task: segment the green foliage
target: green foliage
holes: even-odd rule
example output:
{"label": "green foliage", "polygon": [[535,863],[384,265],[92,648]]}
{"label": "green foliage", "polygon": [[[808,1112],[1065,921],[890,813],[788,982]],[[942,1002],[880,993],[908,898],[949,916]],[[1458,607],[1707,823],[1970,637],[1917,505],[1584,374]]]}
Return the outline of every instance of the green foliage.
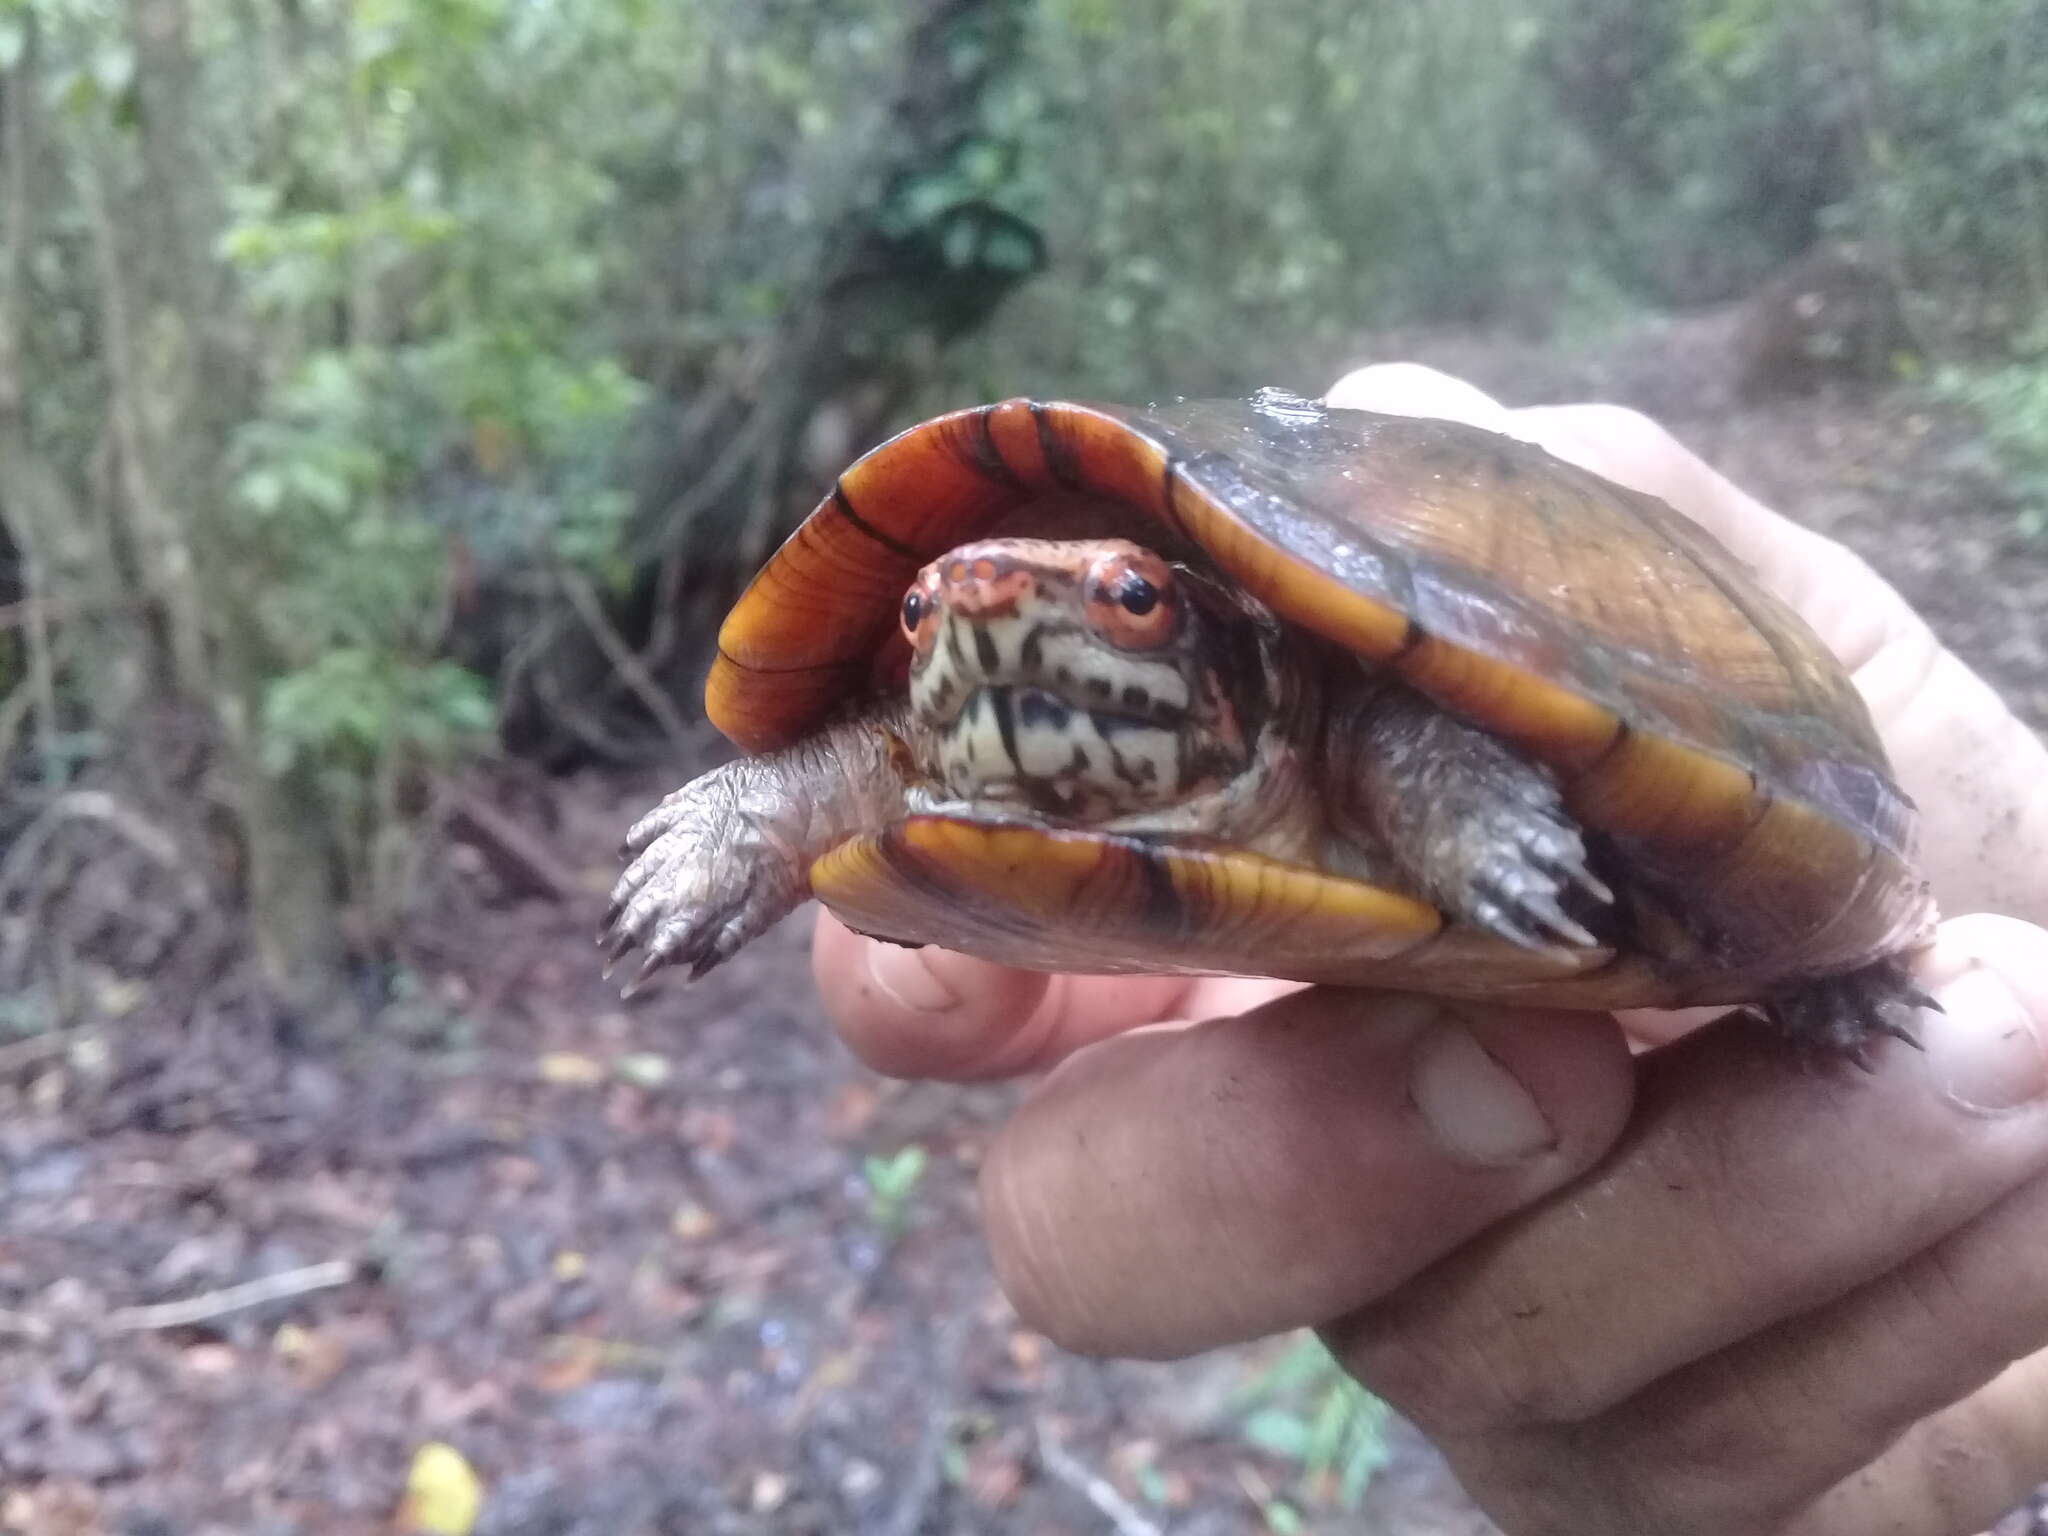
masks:
{"label": "green foliage", "polygon": [[1576,189],[1601,260],[1649,297],[1691,303],[1736,294],[1823,234],[1874,242],[1910,282],[1941,297],[1948,309],[2002,299],[2035,311],[2048,302],[2048,0],[1906,0],[1879,8],[1832,0],[1680,0],[1648,7],[1626,0],[1547,0],[1539,66],[1562,113],[1597,156],[1598,178]]}
{"label": "green foliage", "polygon": [[1939,371],[1931,382],[1937,395],[1968,410],[1980,424],[1991,472],[2018,502],[2018,520],[2023,531],[2032,536],[2048,535],[2048,337],[2043,337],[2011,362],[1996,365],[1950,366]]}
{"label": "green foliage", "polygon": [[863,1175],[868,1194],[868,1219],[891,1242],[907,1231],[913,1214],[915,1194],[928,1168],[928,1154],[923,1145],[912,1143],[889,1155],[871,1155],[864,1159]]}
{"label": "green foliage", "polygon": [[2048,0],[1916,0],[1876,9],[1838,0],[1528,0],[1508,8],[1467,0],[1423,7],[1357,7],[1324,0],[1279,11],[1236,0],[1106,6],[1091,0],[1045,0],[1035,13],[1029,69],[1008,101],[1022,150],[1017,186],[1048,234],[1052,264],[982,339],[958,351],[934,400],[1008,392],[1018,383],[1126,398],[1232,389],[1276,380],[1310,388],[1368,332],[1420,322],[1495,325],[1566,335],[1630,305],[1702,304],[1741,295],[1821,237],[1864,240],[1944,314],[1988,302],[1993,329],[2048,308]]}
{"label": "green foliage", "polygon": [[[1392,1410],[1348,1375],[1314,1334],[1302,1334],[1240,1394],[1241,1432],[1250,1445],[1299,1465],[1304,1494],[1347,1511],[1355,1510],[1390,1454],[1385,1436]],[[1272,1501],[1263,1512],[1275,1532],[1300,1529],[1300,1513],[1283,1501]]]}
{"label": "green foliage", "polygon": [[1949,307],[1981,311],[1970,318],[1994,342],[2048,307],[2048,0],[1899,0],[1887,7],[1878,45],[1880,107],[1874,111],[1857,211],[1860,222],[1892,242],[1915,283],[1946,298]]}
{"label": "green foliage", "polygon": [[1240,388],[1297,378],[1304,354],[1340,355],[1364,329],[1418,317],[1484,321],[1547,313],[1574,253],[1553,195],[1560,144],[1552,110],[1526,79],[1536,26],[1479,0],[1420,7],[1361,7],[1324,0],[1280,13],[1239,0],[1101,6],[1086,0],[1044,0],[1035,13],[1028,70],[1007,103],[1022,150],[1018,193],[1047,231],[1052,265],[953,366],[958,394],[1003,392],[1021,378],[1121,399]]}
{"label": "green foliage", "polygon": [[477,676],[447,661],[407,665],[374,650],[338,648],[325,651],[306,667],[280,675],[270,683],[264,698],[264,725],[270,768],[283,775],[312,760],[339,768],[351,778],[367,775],[383,752],[395,749],[412,752],[428,762],[446,762],[464,741],[476,739],[489,729],[494,715],[487,688]]}

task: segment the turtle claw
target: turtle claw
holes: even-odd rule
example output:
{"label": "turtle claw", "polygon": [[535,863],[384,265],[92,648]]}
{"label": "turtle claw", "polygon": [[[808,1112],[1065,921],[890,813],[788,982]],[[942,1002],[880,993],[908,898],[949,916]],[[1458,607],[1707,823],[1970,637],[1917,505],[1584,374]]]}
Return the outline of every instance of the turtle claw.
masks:
{"label": "turtle claw", "polygon": [[1871,1051],[1881,1038],[1890,1037],[1918,1050],[1925,1050],[1914,1027],[1915,1016],[1922,1008],[1942,1012],[1942,1005],[1912,980],[1903,961],[1893,957],[1841,975],[1818,979],[1763,1003],[1758,1010],[1777,1033],[1818,1056],[1844,1056],[1866,1071],[1878,1070]]}
{"label": "turtle claw", "polygon": [[607,979],[633,949],[644,948],[644,958],[621,992],[626,999],[640,993],[658,972],[672,965],[686,966],[692,980],[698,979],[787,914],[803,897],[803,868],[767,816],[742,803],[745,781],[734,782],[742,764],[710,772],[671,796],[633,828],[626,841],[635,856],[612,890],[597,942],[605,950]]}
{"label": "turtle claw", "polygon": [[[637,940],[632,933],[615,933],[608,932],[600,934],[596,942],[607,950],[601,975],[608,980],[619,962],[631,949]],[[608,919],[608,924],[614,919]]]}
{"label": "turtle claw", "polygon": [[642,991],[649,980],[661,969],[663,962],[659,956],[650,954],[646,956],[634,975],[628,979],[620,990],[621,1001],[630,1001]]}
{"label": "turtle claw", "polygon": [[1494,827],[1478,869],[1469,879],[1463,899],[1450,892],[1455,915],[1509,942],[1533,950],[1580,950],[1598,948],[1601,941],[1579,916],[1605,908],[1612,903],[1612,891],[1587,866],[1583,840],[1555,806],[1546,811],[1523,804],[1508,828]]}
{"label": "turtle claw", "polygon": [[1486,882],[1483,894],[1464,915],[1466,920],[1507,941],[1531,950],[1598,947],[1596,938],[1562,908],[1554,885],[1548,887],[1525,881]]}

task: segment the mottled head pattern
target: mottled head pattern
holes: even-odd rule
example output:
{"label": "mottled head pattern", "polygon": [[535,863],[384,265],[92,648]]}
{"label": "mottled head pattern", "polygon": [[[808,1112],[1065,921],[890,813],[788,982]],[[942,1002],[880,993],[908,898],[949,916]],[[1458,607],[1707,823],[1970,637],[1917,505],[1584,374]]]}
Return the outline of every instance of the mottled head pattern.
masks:
{"label": "mottled head pattern", "polygon": [[925,567],[903,600],[901,620],[912,647],[910,701],[926,771],[945,793],[961,800],[1015,803],[1065,818],[1096,822],[1168,804],[1243,772],[1249,758],[1245,736],[1223,680],[1224,639],[1214,618],[1200,609],[1187,576],[1150,551],[1127,541],[999,539],[964,545]]}

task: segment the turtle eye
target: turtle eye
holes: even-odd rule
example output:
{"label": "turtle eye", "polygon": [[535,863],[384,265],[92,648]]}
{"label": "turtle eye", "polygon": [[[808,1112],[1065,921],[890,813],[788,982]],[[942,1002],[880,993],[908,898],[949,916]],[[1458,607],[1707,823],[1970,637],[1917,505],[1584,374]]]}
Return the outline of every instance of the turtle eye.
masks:
{"label": "turtle eye", "polygon": [[1168,643],[1178,631],[1179,607],[1170,570],[1158,556],[1134,546],[1113,547],[1096,558],[1089,571],[1085,590],[1091,620],[1097,631],[1112,643],[1127,650],[1153,649]]}
{"label": "turtle eye", "polygon": [[1128,612],[1134,616],[1142,617],[1152,611],[1159,600],[1158,590],[1145,578],[1133,572],[1126,576],[1115,591],[1116,601]]}
{"label": "turtle eye", "polygon": [[930,643],[938,628],[933,621],[942,606],[938,596],[938,577],[934,571],[926,570],[910,588],[902,600],[899,611],[901,631],[915,650],[920,650]]}

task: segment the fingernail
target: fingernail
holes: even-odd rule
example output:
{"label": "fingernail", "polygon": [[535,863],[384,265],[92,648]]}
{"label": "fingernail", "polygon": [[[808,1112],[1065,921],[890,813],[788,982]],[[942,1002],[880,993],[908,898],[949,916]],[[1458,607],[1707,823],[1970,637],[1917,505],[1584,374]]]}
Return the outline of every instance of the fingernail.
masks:
{"label": "fingernail", "polygon": [[925,950],[908,948],[879,941],[871,941],[868,946],[867,967],[870,980],[876,988],[900,1006],[913,1012],[940,1013],[957,1006],[961,1000],[958,993],[929,966]]}
{"label": "fingernail", "polygon": [[1446,1017],[1425,1034],[1415,1049],[1409,1096],[1434,1136],[1451,1155],[1463,1161],[1487,1165],[1504,1165],[1523,1161],[1556,1145],[1556,1134],[1529,1092],[1511,1076],[1464,1025]]}
{"label": "fingernail", "polygon": [[1923,1013],[1922,1034],[1933,1066],[1949,1093],[1960,1105],[1983,1111],[2004,1111],[2048,1095],[2048,1062],[2029,1007],[1994,967],[1979,959],[1934,989],[1944,1013]]}

